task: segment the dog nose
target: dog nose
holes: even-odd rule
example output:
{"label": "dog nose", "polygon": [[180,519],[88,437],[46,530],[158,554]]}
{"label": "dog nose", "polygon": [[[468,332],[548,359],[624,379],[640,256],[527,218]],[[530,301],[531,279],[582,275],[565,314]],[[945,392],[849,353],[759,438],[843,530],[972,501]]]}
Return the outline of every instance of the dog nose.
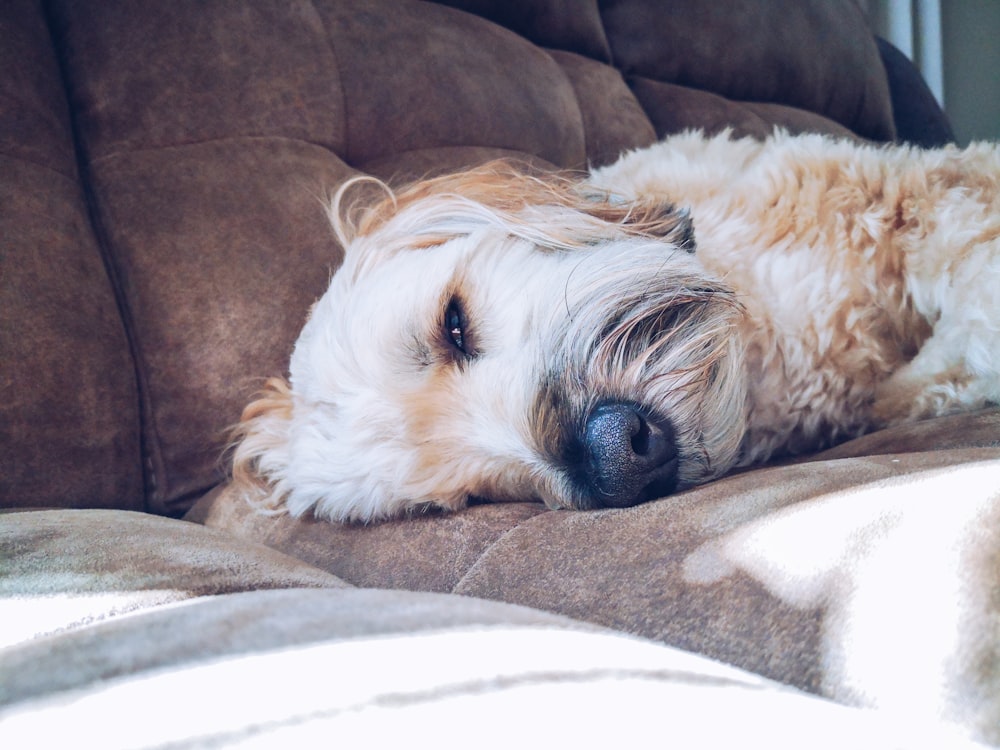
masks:
{"label": "dog nose", "polygon": [[643,413],[637,406],[626,403],[612,402],[600,405],[591,412],[586,422],[584,441],[589,457],[588,477],[593,487],[596,503],[604,507],[628,507],[669,494],[677,487],[677,449],[672,427],[668,421],[653,418]]}

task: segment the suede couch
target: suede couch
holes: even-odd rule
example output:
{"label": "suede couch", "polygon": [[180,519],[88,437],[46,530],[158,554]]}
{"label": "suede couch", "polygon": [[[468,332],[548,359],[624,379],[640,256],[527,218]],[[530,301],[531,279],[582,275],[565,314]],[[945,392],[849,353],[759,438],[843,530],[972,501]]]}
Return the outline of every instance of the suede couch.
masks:
{"label": "suede couch", "polygon": [[606,163],[622,151],[689,127],[762,136],[774,127],[936,147],[951,140],[947,121],[908,60],[872,33],[852,0],[300,0],[129,2],[122,0],[6,0],[0,11],[0,444],[0,519],[0,746],[308,746],[338,742],[624,744],[916,747],[1000,743],[1000,409],[947,417],[865,436],[817,455],[740,474],[636,508],[588,512],[550,511],[532,500],[364,526],[259,515],[226,488],[225,433],[265,377],[282,373],[309,305],[322,293],[341,256],[321,205],[343,179],[363,172],[396,182],[505,156],[572,170]]}

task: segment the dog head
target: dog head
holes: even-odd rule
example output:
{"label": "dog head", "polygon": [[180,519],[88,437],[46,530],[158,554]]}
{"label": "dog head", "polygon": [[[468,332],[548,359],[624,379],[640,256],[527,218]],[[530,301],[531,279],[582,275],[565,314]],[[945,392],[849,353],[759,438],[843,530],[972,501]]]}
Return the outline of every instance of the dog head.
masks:
{"label": "dog head", "polygon": [[623,203],[566,178],[529,176],[498,164],[475,171],[426,181],[381,202],[352,224],[342,218],[342,187],[330,212],[346,257],[324,296],[315,304],[293,352],[289,385],[278,381],[244,412],[233,475],[273,505],[332,519],[373,520],[430,504],[455,510],[474,498],[498,501],[539,498],[552,508],[590,508],[633,505],[714,478],[734,465],[745,426],[745,388],[738,331],[742,311],[729,288],[705,272],[693,252],[693,236],[689,216],[665,204]]}

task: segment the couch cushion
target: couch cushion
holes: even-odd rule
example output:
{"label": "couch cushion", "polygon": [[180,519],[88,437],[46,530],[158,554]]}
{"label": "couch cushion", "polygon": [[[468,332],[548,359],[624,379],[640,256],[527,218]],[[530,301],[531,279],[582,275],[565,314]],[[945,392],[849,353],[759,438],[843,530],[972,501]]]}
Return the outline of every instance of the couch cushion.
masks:
{"label": "couch cushion", "polygon": [[92,167],[99,220],[115,256],[114,262],[126,303],[126,319],[135,339],[143,393],[148,500],[152,512],[178,513],[219,480],[227,426],[236,422],[247,400],[267,374],[283,371],[310,304],[321,294],[341,257],[322,211],[321,195],[352,172],[324,149],[293,139],[235,137],[169,148],[165,147],[111,155]]}
{"label": "couch cushion", "polygon": [[[310,519],[260,516],[231,491],[196,506],[189,517],[304,558],[358,585],[432,588],[527,605],[661,640],[848,703],[890,708],[961,722],[973,733],[997,741],[995,717],[1000,714],[1000,693],[990,670],[1000,645],[993,623],[1000,613],[995,595],[996,564],[1000,556],[1000,408],[898,428],[861,439],[858,452],[847,443],[825,458],[746,472],[637,508],[591,512],[547,511],[538,504],[477,506],[453,515],[435,515],[368,526],[328,524]],[[849,457],[868,450],[880,455]]]}
{"label": "couch cushion", "polygon": [[656,132],[649,116],[616,69],[576,54],[554,50],[549,53],[563,70],[573,87],[580,110],[588,168],[594,168],[614,162],[624,151],[649,146],[656,141]]}
{"label": "couch cushion", "polygon": [[[708,3],[692,0],[652,2],[648,0],[508,2],[492,0],[443,0],[448,4],[488,18],[541,46],[574,53],[611,65],[624,73],[653,119],[660,136],[690,127],[716,128],[723,124],[711,119],[704,121],[684,109],[688,101],[681,94],[710,94],[700,109],[728,100],[737,111],[747,104],[780,106],[758,125],[780,124],[794,130],[806,128],[841,134],[850,132],[877,140],[890,140],[895,132],[887,78],[880,51],[857,4],[851,0],[794,0]],[[604,89],[598,85],[580,97],[583,107],[602,98]],[[744,135],[758,135],[758,128],[740,129],[742,115],[729,123]],[[673,108],[677,117],[664,116]]]}
{"label": "couch cushion", "polygon": [[142,508],[144,504],[134,368],[113,292],[90,221],[77,170],[69,114],[55,54],[39,2],[11,0],[0,17],[0,129],[0,264],[0,461],[0,506],[74,506]]}
{"label": "couch cushion", "polygon": [[614,61],[624,74],[711,92],[731,100],[783,104],[820,114],[866,138],[891,141],[894,131],[887,79],[876,44],[858,5],[850,0],[758,0],[740,3],[704,2],[700,0],[674,0],[668,3],[637,0],[616,0],[602,5],[602,16]]}
{"label": "couch cushion", "polygon": [[74,628],[122,614],[211,594],[292,586],[309,587],[344,587],[344,581],[277,551],[193,524],[134,512],[106,510],[54,510],[0,513],[0,646]]}
{"label": "couch cushion", "polygon": [[338,2],[318,3],[326,20],[330,43],[336,52],[347,112],[346,128],[349,136],[344,158],[352,164],[416,149],[487,146],[519,150],[542,158],[560,167],[583,167],[586,157],[579,108],[567,77],[549,55],[520,36],[477,17],[431,3],[383,1],[358,4]]}
{"label": "couch cushion", "polygon": [[459,8],[483,17],[512,30],[539,46],[574,52],[604,62],[611,62],[611,55],[604,29],[599,0],[436,0],[441,4]]}
{"label": "couch cushion", "polygon": [[142,8],[116,2],[52,4],[53,23],[64,54],[95,211],[121,291],[124,314],[135,343],[143,407],[143,429],[149,509],[162,513],[178,513],[219,480],[226,427],[237,420],[243,405],[265,376],[283,369],[309,305],[319,295],[340,259],[321,205],[329,190],[353,173],[330,149],[343,150],[346,141],[343,99],[324,24],[310,4],[201,5]]}
{"label": "couch cushion", "polygon": [[567,620],[520,608],[459,597],[402,592],[293,590],[218,596],[111,622],[0,653],[0,670],[15,677],[0,688],[0,744],[6,747],[63,747],[71,736],[101,737],[101,747],[326,747],[334,737],[340,745],[371,747],[402,746],[427,739],[440,747],[568,744],[585,746],[662,743],[706,747],[764,743],[774,748],[882,746],[966,746],[958,733],[911,716],[904,722],[836,706],[696,656],[646,642],[582,627]]}
{"label": "couch cushion", "polygon": [[312,518],[292,519],[286,515],[272,516],[258,513],[223,487],[218,492],[204,498],[185,516],[186,520],[222,529],[249,541],[261,542],[326,570],[336,570],[355,585],[444,592],[452,592],[480,557],[503,536],[529,519],[547,511],[538,503],[518,503],[478,506],[459,513],[416,516],[402,523],[332,525]]}
{"label": "couch cushion", "polygon": [[736,101],[712,92],[635,76],[630,79],[632,90],[651,120],[657,134],[662,135],[695,129],[714,134],[728,128],[737,137],[766,138],[777,125],[793,133],[817,132],[840,137],[851,137],[855,134],[846,127],[819,114],[782,104]]}

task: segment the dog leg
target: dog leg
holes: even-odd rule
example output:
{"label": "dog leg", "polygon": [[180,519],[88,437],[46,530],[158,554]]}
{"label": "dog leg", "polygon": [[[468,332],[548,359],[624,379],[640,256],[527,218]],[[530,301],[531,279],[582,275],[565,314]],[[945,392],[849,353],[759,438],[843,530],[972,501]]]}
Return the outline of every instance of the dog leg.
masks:
{"label": "dog leg", "polygon": [[935,327],[935,331],[912,360],[897,371],[877,388],[873,408],[875,426],[884,426],[984,407],[991,403],[1000,403],[1000,330],[986,319],[970,320],[971,315],[965,314],[959,322],[942,317]]}

